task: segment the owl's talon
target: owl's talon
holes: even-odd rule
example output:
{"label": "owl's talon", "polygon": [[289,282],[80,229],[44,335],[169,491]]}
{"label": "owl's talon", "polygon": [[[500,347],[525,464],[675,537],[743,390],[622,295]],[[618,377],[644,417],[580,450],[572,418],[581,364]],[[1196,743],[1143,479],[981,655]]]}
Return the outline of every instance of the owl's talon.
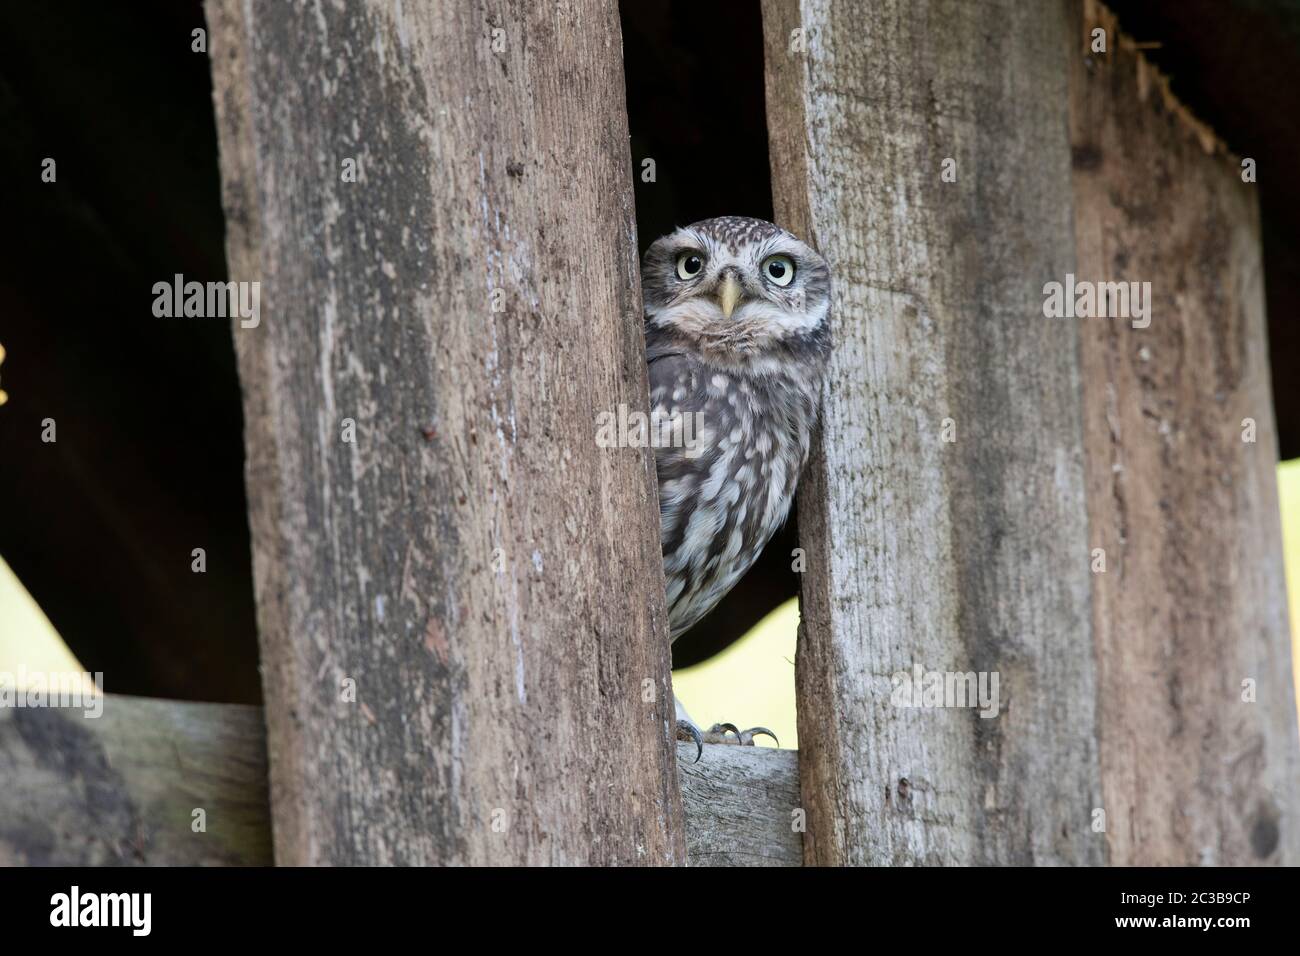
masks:
{"label": "owl's talon", "polygon": [[776,735],[770,730],[764,727],[755,727],[741,731],[732,723],[719,723],[712,726],[704,737],[705,742],[747,746],[755,746],[753,738],[757,735],[766,735],[772,738],[779,748],[779,741]]}
{"label": "owl's talon", "polygon": [[712,735],[717,735],[723,737],[729,732],[735,735],[738,739],[741,732],[734,724],[728,723],[717,723],[708,731]]}
{"label": "owl's talon", "polygon": [[694,762],[699,762],[702,756],[704,743],[749,746],[755,746],[754,737],[758,735],[768,735],[780,747],[779,740],[772,731],[764,727],[755,727],[741,731],[735,724],[727,722],[716,723],[707,732],[701,733],[682,706],[680,701],[675,700],[677,721],[675,738],[682,741],[694,741],[697,747],[697,755]]}
{"label": "owl's talon", "polygon": [[754,727],[747,730],[740,732],[741,741],[742,745],[754,746],[754,737],[757,735],[766,735],[772,738],[778,748],[780,745],[777,736],[770,730],[764,727]]}
{"label": "owl's talon", "polygon": [[695,725],[688,720],[680,719],[677,722],[677,732],[676,737],[680,740],[693,740],[697,747],[697,756],[694,762],[699,762],[703,751],[703,738],[701,733]]}

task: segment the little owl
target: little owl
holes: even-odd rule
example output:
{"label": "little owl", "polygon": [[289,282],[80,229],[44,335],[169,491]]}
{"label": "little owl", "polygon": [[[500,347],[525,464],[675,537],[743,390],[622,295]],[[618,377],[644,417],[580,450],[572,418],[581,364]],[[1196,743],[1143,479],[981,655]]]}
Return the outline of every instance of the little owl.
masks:
{"label": "little owl", "polygon": [[[675,640],[712,609],[751,566],[787,516],[817,421],[822,380],[829,349],[830,274],[826,261],[798,238],[770,223],[740,216],[704,220],[657,239],[645,253],[642,273],[652,422],[697,425],[672,431],[684,441],[656,442],[662,544],[671,640]],[[732,724],[718,724],[703,736],[678,704],[678,736],[696,741],[698,761],[704,739],[751,744],[755,733],[773,734],[762,727],[740,732]]]}

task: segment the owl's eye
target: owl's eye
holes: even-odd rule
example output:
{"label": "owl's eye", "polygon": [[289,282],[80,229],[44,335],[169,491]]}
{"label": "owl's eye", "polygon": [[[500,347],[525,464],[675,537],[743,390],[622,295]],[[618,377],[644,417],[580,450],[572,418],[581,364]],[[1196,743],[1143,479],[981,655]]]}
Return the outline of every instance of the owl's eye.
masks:
{"label": "owl's eye", "polygon": [[795,268],[793,260],[789,256],[779,254],[768,257],[762,264],[761,269],[766,278],[777,286],[786,287],[792,282],[795,274]]}
{"label": "owl's eye", "polygon": [[683,280],[688,280],[700,274],[704,265],[704,259],[699,253],[691,252],[684,252],[679,255],[676,261],[676,269],[678,277]]}

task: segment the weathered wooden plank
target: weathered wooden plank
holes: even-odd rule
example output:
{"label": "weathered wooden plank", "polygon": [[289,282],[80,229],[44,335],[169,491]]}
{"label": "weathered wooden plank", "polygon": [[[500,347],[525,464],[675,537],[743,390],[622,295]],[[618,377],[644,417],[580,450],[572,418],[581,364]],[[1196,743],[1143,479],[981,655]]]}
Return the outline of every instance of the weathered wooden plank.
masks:
{"label": "weathered wooden plank", "polygon": [[272,860],[265,761],[265,730],[260,707],[177,702],[108,695],[99,718],[88,719],[80,709],[0,709],[0,865],[266,865]]}
{"label": "weathered wooden plank", "polygon": [[[1243,182],[1238,161],[1169,94],[1168,85],[1119,32],[1114,18],[1100,5],[1073,3],[1071,118],[1079,278],[1098,281],[1151,283],[1150,326],[1138,329],[1124,319],[1077,320],[1082,324],[1088,491],[1092,546],[1105,549],[1106,572],[1095,577],[1094,629],[1099,665],[1101,758],[1111,860],[1124,865],[1300,863],[1300,767],[1276,485],[1277,448],[1269,382],[1257,187]],[[1098,55],[1085,46],[1094,28],[1107,30],[1108,52]],[[1254,422],[1254,442],[1243,440],[1246,418]],[[1244,681],[1254,682],[1254,698],[1245,700]]]}
{"label": "weathered wooden plank", "polygon": [[597,448],[596,415],[647,403],[617,4],[610,0],[563,4],[322,4],[309,9],[266,0],[208,2],[232,279],[262,281],[262,325],[234,330],[245,399],[248,489],[268,720],[276,857],[280,863],[673,863],[686,857],[675,763],[653,460],[645,449]]}
{"label": "weathered wooden plank", "polygon": [[[1100,806],[1076,328],[1043,319],[1042,284],[1073,269],[1065,50],[1068,26],[1064,6],[1001,0],[884,0],[868,5],[822,0],[764,0],[767,106],[777,222],[809,237],[833,265],[835,350],[825,392],[823,437],[800,492],[799,529],[808,558],[797,666],[801,787],[808,818],[805,851],[809,863],[1096,863],[1104,861],[1105,841],[1089,829],[1091,809]],[[1000,694],[998,717],[983,720],[973,708],[894,707],[892,676],[918,665],[923,671],[997,674]],[[956,179],[941,179],[948,158]]]}
{"label": "weathered wooden plank", "polygon": [[678,754],[685,815],[689,865],[694,866],[802,866],[804,816],[801,809],[797,751],[755,747],[706,745],[701,761],[695,762],[694,744],[679,744]]}
{"label": "weathered wooden plank", "polygon": [[[73,710],[0,710],[0,865],[268,865],[272,862],[264,729],[261,708],[154,700],[108,695],[102,718],[89,720]],[[796,752],[707,745],[704,759],[694,764],[694,746],[679,745],[687,843],[691,865],[799,865],[803,854],[794,812],[799,804]],[[205,810],[206,833],[192,830],[195,808]]]}

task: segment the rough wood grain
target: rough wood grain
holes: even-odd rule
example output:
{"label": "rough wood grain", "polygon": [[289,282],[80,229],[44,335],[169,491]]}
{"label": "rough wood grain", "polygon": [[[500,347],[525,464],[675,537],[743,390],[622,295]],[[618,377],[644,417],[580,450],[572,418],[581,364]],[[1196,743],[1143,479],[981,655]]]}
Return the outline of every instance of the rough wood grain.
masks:
{"label": "rough wood grain", "polygon": [[[614,0],[551,4],[324,3],[303,7],[264,0],[209,0],[208,9],[232,279],[262,281],[262,326],[234,329],[245,399],[248,490],[268,720],[276,860],[284,864],[409,863],[683,863],[685,852],[676,774],[653,462],[645,450],[596,447],[596,415],[647,401],[618,15]],[[340,440],[346,419],[355,421],[355,443]],[[344,181],[346,159],[356,160],[357,182]]]}
{"label": "rough wood grain", "polygon": [[[1042,285],[1073,268],[1064,6],[1002,0],[883,0],[870,4],[815,0],[765,0],[767,103],[777,221],[807,236],[828,257],[835,275],[834,354],[825,395],[824,435],[800,492],[799,528],[808,556],[797,672],[802,795],[808,814],[805,861],[818,864],[949,863],[1096,863],[1104,861],[1105,839],[1089,830],[1091,810],[1100,804],[1076,328],[1043,319]],[[997,718],[983,719],[971,708],[908,708],[891,705],[892,676],[917,664],[926,671],[997,672],[1001,704]],[[940,179],[945,158],[955,159],[956,183]],[[944,420],[951,418],[955,441],[944,442]]]}
{"label": "rough wood grain", "polygon": [[[154,700],[108,695],[102,719],[89,720],[70,710],[0,710],[0,865],[268,865],[272,863],[264,729],[261,708]],[[801,836],[792,826],[798,801],[797,753],[770,749],[707,745],[703,761],[695,765],[692,746],[678,745],[690,865],[799,865],[802,859]],[[190,826],[197,806],[206,811],[207,832],[195,834]]]}
{"label": "rough wood grain", "polygon": [[678,744],[678,754],[685,815],[689,865],[695,866],[802,866],[804,817],[801,811],[797,750],[707,744],[700,762],[693,763],[696,751],[693,744]]}
{"label": "rough wood grain", "polygon": [[[108,695],[99,718],[87,719],[81,709],[0,709],[0,865],[265,865],[271,861],[271,843],[265,762],[265,730],[260,707],[177,702]],[[204,832],[194,832],[195,809],[203,809]]]}
{"label": "rough wood grain", "polygon": [[[1094,630],[1099,661],[1101,758],[1110,855],[1114,863],[1150,865],[1300,863],[1300,770],[1276,484],[1277,447],[1271,403],[1256,185],[1242,183],[1240,163],[1170,95],[1167,85],[1121,35],[1104,7],[1071,3],[1076,33],[1071,49],[1071,119],[1079,276],[1100,281],[1150,281],[1153,301],[1150,327],[1140,329],[1123,320],[1082,320],[1088,494],[1093,546],[1106,549],[1107,571],[1095,578]],[[1099,56],[1084,48],[1094,26],[1107,30],[1110,52]],[[1255,443],[1243,442],[1243,419],[1255,421]],[[1255,681],[1255,701],[1242,700],[1245,680]]]}

